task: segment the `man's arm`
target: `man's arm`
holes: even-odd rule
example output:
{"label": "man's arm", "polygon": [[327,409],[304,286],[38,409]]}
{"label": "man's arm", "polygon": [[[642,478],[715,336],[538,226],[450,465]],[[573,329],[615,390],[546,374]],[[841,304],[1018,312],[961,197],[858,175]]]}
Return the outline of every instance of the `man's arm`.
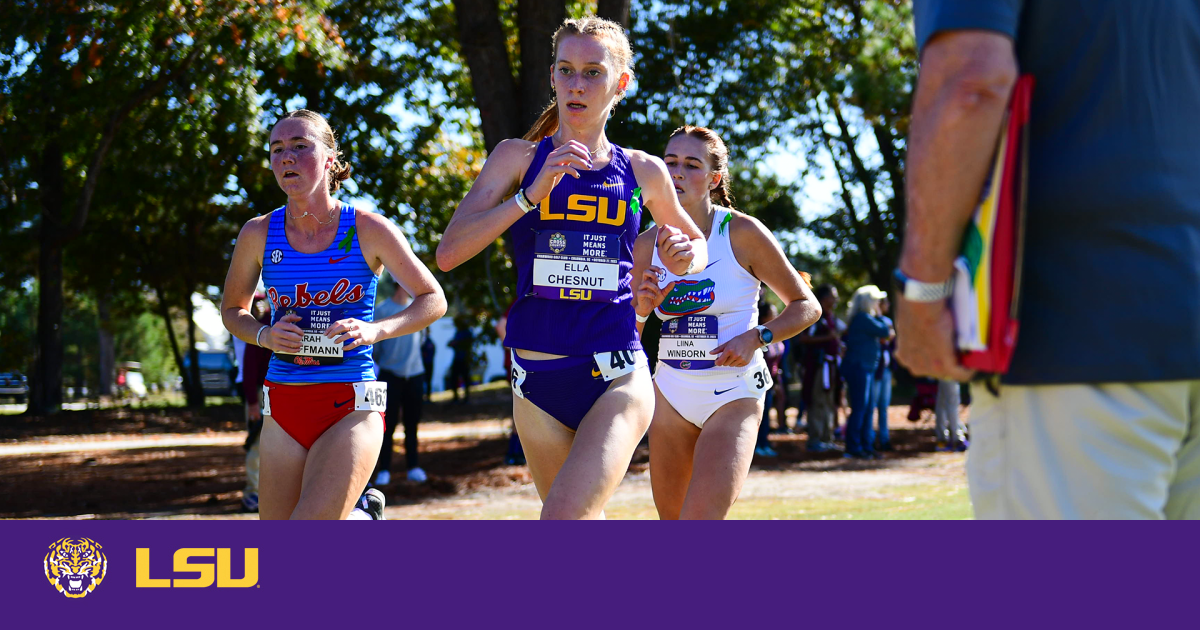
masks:
{"label": "man's arm", "polygon": [[[1012,39],[998,32],[947,31],[935,36],[924,48],[909,133],[906,191],[907,219],[900,268],[907,276],[923,282],[940,283],[950,277],[963,233],[978,200],[997,142],[1009,95],[1018,75]],[[955,349],[953,317],[946,303],[912,303],[898,295],[898,358],[915,374],[966,381],[972,373],[958,365]]]}

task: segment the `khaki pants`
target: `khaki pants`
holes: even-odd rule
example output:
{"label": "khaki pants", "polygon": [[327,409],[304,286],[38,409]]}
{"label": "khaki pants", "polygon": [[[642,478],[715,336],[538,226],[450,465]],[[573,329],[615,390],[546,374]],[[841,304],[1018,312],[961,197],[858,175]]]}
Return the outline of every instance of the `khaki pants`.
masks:
{"label": "khaki pants", "polygon": [[823,384],[818,377],[811,398],[811,405],[808,409],[807,430],[810,445],[817,443],[832,443],[832,429],[834,422],[835,408],[833,403],[834,389],[824,389]]}
{"label": "khaki pants", "polygon": [[1047,386],[1002,386],[999,398],[980,386],[972,389],[971,444],[966,467],[975,517],[983,519],[1200,519],[1200,381]]}

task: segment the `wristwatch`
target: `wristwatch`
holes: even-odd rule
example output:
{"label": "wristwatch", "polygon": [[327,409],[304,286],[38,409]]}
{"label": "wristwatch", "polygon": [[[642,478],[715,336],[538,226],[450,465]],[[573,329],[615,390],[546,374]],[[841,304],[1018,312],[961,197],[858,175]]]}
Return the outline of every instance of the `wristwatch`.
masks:
{"label": "wristwatch", "polygon": [[764,346],[770,344],[773,339],[773,334],[770,329],[763,325],[758,325],[755,329],[758,333],[760,344]]}
{"label": "wristwatch", "polygon": [[954,281],[953,273],[946,281],[938,283],[927,283],[910,278],[897,267],[893,275],[897,291],[906,299],[911,302],[928,303],[941,301],[950,297],[953,291]]}

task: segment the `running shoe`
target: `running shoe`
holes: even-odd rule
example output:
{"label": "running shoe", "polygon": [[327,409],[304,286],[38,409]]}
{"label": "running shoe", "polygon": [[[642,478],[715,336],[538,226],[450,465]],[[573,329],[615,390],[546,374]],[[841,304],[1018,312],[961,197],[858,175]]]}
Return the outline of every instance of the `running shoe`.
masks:
{"label": "running shoe", "polygon": [[761,457],[773,458],[778,456],[778,454],[774,449],[769,446],[764,446],[760,447],[756,447],[754,451],[754,455]]}
{"label": "running shoe", "polygon": [[408,482],[423,483],[427,481],[427,474],[419,467],[415,467],[408,470],[407,475]]}
{"label": "running shoe", "polygon": [[968,450],[969,446],[969,440],[957,440],[952,450],[959,452],[964,452]]}
{"label": "running shoe", "polygon": [[248,512],[258,512],[258,504],[259,502],[257,493],[244,493],[242,501],[243,507],[243,511]]}
{"label": "running shoe", "polygon": [[361,496],[356,506],[358,508],[370,515],[372,520],[385,520],[384,515],[385,498],[382,492],[375,488],[370,488]]}
{"label": "running shoe", "polygon": [[944,441],[938,440],[935,447],[935,452],[945,452],[950,451],[949,445]]}
{"label": "running shoe", "polygon": [[373,483],[374,486],[387,486],[390,482],[390,472],[386,470],[381,470],[377,475]]}

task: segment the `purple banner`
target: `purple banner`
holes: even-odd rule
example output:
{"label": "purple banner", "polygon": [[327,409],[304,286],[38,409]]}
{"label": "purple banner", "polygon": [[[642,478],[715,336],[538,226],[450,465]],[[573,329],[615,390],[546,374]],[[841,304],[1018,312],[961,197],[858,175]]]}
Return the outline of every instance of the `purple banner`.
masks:
{"label": "purple banner", "polygon": [[[5,628],[40,628],[83,619],[96,627],[318,627],[409,627],[417,623],[443,627],[619,627],[663,622],[668,627],[801,627],[823,622],[844,626],[999,627],[1067,624],[1072,628],[1100,620],[1102,627],[1159,627],[1167,623],[1196,624],[1186,602],[1195,594],[1193,523],[890,523],[750,522],[694,523],[606,522],[595,523],[401,522],[369,523],[38,521],[0,523],[0,618]],[[93,568],[102,554],[103,579],[82,597],[67,598],[46,576],[47,555],[71,550],[59,542],[93,540],[92,548],[57,558],[58,567]]]}

